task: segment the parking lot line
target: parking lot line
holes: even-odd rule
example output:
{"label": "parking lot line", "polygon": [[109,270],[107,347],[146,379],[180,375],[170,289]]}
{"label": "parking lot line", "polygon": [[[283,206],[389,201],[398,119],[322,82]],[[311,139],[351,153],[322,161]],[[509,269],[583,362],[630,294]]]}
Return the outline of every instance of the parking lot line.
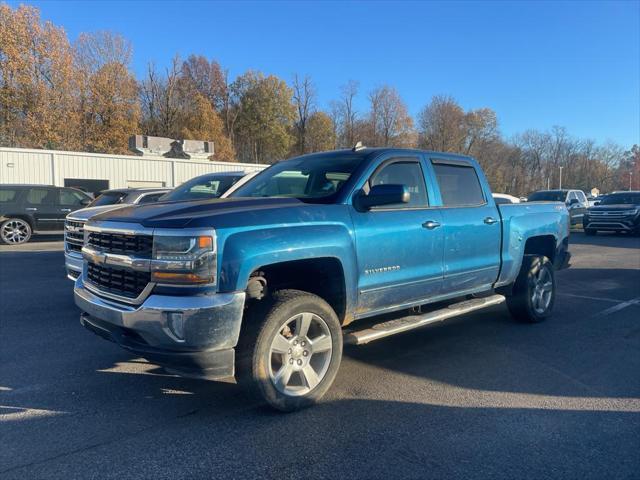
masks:
{"label": "parking lot line", "polygon": [[606,302],[617,303],[621,301],[619,299],[615,299],[603,297],[596,297],[576,294],[566,293],[559,293],[559,295],[564,296],[587,299],[597,301],[602,301]]}
{"label": "parking lot line", "polygon": [[609,308],[595,314],[592,316],[600,316],[612,314],[624,309],[630,306],[635,305],[640,305],[640,297],[626,301],[621,302]]}

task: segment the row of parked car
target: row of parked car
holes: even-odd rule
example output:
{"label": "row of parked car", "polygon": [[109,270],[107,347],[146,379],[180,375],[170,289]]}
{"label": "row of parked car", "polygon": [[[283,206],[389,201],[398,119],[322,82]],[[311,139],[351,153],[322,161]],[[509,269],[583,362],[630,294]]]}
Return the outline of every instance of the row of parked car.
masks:
{"label": "row of parked car", "polygon": [[598,197],[587,197],[583,191],[577,190],[565,189],[561,190],[545,190],[532,193],[528,198],[524,199],[505,194],[493,193],[494,199],[497,204],[502,204],[541,201],[564,202],[569,212],[572,226],[581,224],[587,235],[595,235],[599,231],[611,231],[619,233],[640,233],[640,191],[626,191],[614,192]]}
{"label": "row of parked car", "polygon": [[48,233],[65,230],[66,236],[79,238],[80,234],[74,229],[93,215],[129,205],[140,205],[160,201],[174,201],[203,199],[220,197],[232,188],[237,188],[255,174],[247,175],[242,171],[207,174],[194,178],[174,189],[166,188],[136,188],[114,189],[101,192],[95,199],[88,193],[75,188],[40,185],[0,185],[0,239],[2,243],[14,245],[28,242],[34,233]]}

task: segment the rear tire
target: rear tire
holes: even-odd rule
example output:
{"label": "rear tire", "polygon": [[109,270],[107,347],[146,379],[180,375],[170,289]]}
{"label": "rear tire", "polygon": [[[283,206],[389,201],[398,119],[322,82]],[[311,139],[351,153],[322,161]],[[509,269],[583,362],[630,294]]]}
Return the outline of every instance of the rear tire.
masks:
{"label": "rear tire", "polygon": [[238,382],[246,387],[253,394],[277,410],[289,412],[308,407],[319,401],[333,383],[341,361],[343,343],[341,325],[333,309],[321,298],[310,293],[296,290],[283,290],[275,292],[272,300],[262,300],[251,309],[245,319],[238,346],[237,374]]}
{"label": "rear tire", "polygon": [[587,236],[594,236],[597,234],[597,230],[586,228],[585,227],[584,232]]}
{"label": "rear tire", "polygon": [[546,256],[526,255],[513,289],[512,295],[507,298],[507,305],[513,318],[517,320],[532,323],[537,323],[543,321],[551,315],[555,299],[555,276],[552,262]]}
{"label": "rear tire", "polygon": [[32,229],[30,225],[26,220],[19,218],[11,218],[1,223],[0,228],[0,240],[4,243],[10,245],[14,245],[27,243],[30,239],[32,235]]}

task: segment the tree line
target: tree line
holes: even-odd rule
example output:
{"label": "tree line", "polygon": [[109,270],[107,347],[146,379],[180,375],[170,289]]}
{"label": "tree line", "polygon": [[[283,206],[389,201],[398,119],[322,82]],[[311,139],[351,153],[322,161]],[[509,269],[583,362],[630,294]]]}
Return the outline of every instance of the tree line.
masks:
{"label": "tree line", "polygon": [[[451,96],[435,95],[414,120],[396,88],[386,84],[364,93],[356,81],[348,81],[325,109],[319,105],[315,83],[309,76],[293,75],[289,81],[253,70],[233,78],[218,62],[199,55],[173,58],[168,68],[160,70],[151,63],[140,81],[131,71],[132,45],[124,37],[108,32],[82,34],[71,44],[62,28],[41,20],[38,8],[21,5],[15,9],[0,3],[0,145],[110,153],[127,153],[128,137],[134,133],[175,138],[213,140],[216,160],[271,164],[289,156],[353,146],[358,140],[369,146],[407,147],[468,154],[479,160],[495,190],[516,195],[558,185],[561,166],[564,186],[589,190],[594,186],[605,192],[629,187],[629,181],[640,184],[640,152],[637,145],[627,149],[612,143],[598,145],[592,140],[572,137],[563,126],[546,131],[529,130],[507,139],[500,132],[497,114],[490,107],[466,111]],[[364,97],[367,109],[358,110]]]}

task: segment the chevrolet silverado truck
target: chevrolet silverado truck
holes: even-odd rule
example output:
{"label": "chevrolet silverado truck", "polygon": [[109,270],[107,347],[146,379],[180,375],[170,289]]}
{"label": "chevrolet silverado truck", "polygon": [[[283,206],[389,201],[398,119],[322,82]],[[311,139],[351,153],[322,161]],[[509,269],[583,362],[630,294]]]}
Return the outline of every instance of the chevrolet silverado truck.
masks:
{"label": "chevrolet silverado truck", "polygon": [[274,408],[289,412],[315,403],[330,388],[340,365],[344,344],[362,344],[505,302],[513,318],[528,322],[540,322],[552,313],[556,289],[554,270],[568,266],[569,215],[564,203],[495,204],[488,184],[477,162],[470,157],[425,151],[398,149],[357,148],[309,155],[280,162],[263,171],[225,199],[128,207],[93,217],[85,226],[84,267],[74,289],[82,326],[175,374],[213,380],[232,377]]}

